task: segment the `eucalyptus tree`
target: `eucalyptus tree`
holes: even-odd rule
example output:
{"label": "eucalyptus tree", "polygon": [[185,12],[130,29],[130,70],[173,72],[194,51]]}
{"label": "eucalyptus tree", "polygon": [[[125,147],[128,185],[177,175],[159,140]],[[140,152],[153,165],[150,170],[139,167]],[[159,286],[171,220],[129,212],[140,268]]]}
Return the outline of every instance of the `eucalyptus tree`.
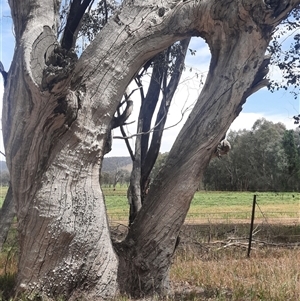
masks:
{"label": "eucalyptus tree", "polygon": [[[146,0],[124,1],[85,50],[78,56],[74,51],[82,18],[92,0],[74,0],[70,2],[64,31],[59,31],[61,1],[35,0],[9,0],[14,26],[16,45],[12,64],[7,74],[2,117],[4,142],[18,224],[20,251],[16,290],[25,294],[38,294],[53,297],[62,296],[66,299],[87,298],[109,298],[120,292],[138,296],[164,292],[168,285],[168,274],[180,230],[199,182],[208,163],[229,126],[239,113],[248,96],[270,83],[266,78],[270,57],[265,54],[275,28],[295,9],[299,8],[300,0],[270,1],[246,0],[220,1],[212,0],[164,1]],[[114,247],[111,241],[102,190],[99,184],[99,172],[116,112],[126,88],[141,67],[150,59],[177,41],[181,41],[192,36],[203,37],[209,45],[212,57],[206,82],[190,115],[178,136],[163,167],[155,179],[125,239]]]}
{"label": "eucalyptus tree", "polygon": [[[285,156],[284,181],[283,182],[286,190],[294,190],[299,191],[300,169],[300,160],[299,145],[297,145],[297,141],[295,138],[296,131],[295,133],[293,130],[286,130],[282,138],[282,143],[284,151]],[[299,140],[299,131],[298,133],[298,142]]]}
{"label": "eucalyptus tree", "polygon": [[203,181],[206,189],[219,190],[281,191],[299,191],[299,147],[296,142],[296,132],[299,136],[299,131],[287,130],[282,123],[274,123],[263,118],[257,120],[254,124],[251,130],[245,130],[236,132],[232,131],[228,134],[228,139],[233,147],[229,154],[221,160],[217,160],[211,161],[204,175]]}
{"label": "eucalyptus tree", "polygon": [[[123,137],[116,137],[124,139],[127,148],[133,163],[131,175],[130,184],[128,191],[128,201],[130,206],[129,217],[129,223],[131,224],[141,207],[145,196],[149,189],[150,181],[150,174],[153,168],[159,153],[165,125],[173,97],[179,83],[184,67],[184,63],[190,41],[190,37],[181,41],[176,42],[160,53],[149,59],[131,81],[139,87],[129,94],[125,92],[125,100],[120,103],[111,126],[112,129],[119,127]],[[91,6],[84,14],[82,19],[81,26],[78,30],[80,39],[82,43],[75,46],[79,49],[84,49],[95,37],[103,28],[109,17],[118,9],[118,2],[114,0],[107,0],[105,1],[99,1],[95,7]],[[124,128],[135,104],[131,100],[133,92],[139,91],[141,105],[137,123],[136,134],[132,135],[129,138]],[[66,26],[65,31],[68,30],[69,19],[67,10],[68,6],[64,5],[61,14],[61,19],[65,20]],[[114,137],[109,137],[107,153],[111,150],[112,138]],[[129,140],[135,136],[135,147],[132,148]],[[150,78],[150,82],[146,90],[144,78]],[[196,52],[191,50],[192,54]]]}

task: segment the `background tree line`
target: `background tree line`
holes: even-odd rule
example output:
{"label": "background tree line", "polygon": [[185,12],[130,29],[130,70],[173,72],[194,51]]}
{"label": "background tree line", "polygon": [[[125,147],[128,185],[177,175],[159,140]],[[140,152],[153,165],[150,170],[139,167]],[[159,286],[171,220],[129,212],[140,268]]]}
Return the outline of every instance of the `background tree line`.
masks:
{"label": "background tree line", "polygon": [[209,165],[204,175],[203,182],[204,188],[208,190],[251,191],[299,191],[300,187],[300,132],[298,127],[296,130],[287,130],[284,124],[271,122],[264,119],[259,119],[254,124],[251,130],[230,131],[228,135],[227,139],[231,144],[232,148],[228,155],[223,157],[219,160],[212,160]]}
{"label": "background tree line", "polygon": [[[257,120],[254,124],[251,130],[230,131],[226,139],[230,142],[232,148],[228,155],[224,156],[218,160],[216,159],[211,161],[204,175],[203,180],[200,186],[206,190],[249,191],[300,191],[300,129],[291,130],[287,130],[284,124],[280,123],[274,123],[263,118]],[[104,168],[102,172],[101,179],[102,184],[114,187],[118,183],[121,185],[129,185],[130,177],[129,173],[130,167],[128,161],[130,157],[113,157],[104,159]],[[163,165],[169,153],[159,153],[157,160],[150,176],[152,182],[159,170]]]}
{"label": "background tree line", "polygon": [[[227,139],[231,144],[232,148],[228,155],[224,156],[219,160],[212,160],[209,165],[204,175],[201,187],[207,190],[248,191],[300,191],[300,129],[292,130],[287,130],[284,124],[280,123],[274,123],[263,118],[257,120],[254,124],[251,130],[230,131],[228,135]],[[130,181],[130,171],[132,167],[131,157],[109,157],[104,159],[103,168],[101,175],[101,183],[106,186],[115,188],[117,184],[128,186]],[[159,153],[156,163],[150,176],[152,182],[155,177],[167,158],[168,153]],[[5,165],[0,174],[0,178],[2,185],[8,185],[9,181],[9,174]]]}

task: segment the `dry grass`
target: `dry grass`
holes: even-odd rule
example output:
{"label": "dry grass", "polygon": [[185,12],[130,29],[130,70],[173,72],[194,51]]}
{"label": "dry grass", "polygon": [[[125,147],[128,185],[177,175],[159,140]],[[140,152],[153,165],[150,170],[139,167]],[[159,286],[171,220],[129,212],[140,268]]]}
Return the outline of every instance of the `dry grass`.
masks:
{"label": "dry grass", "polygon": [[[285,248],[275,248],[265,247],[252,251],[251,258],[246,258],[246,253],[244,249],[239,247],[227,249],[215,245],[212,247],[205,247],[201,246],[198,250],[190,246],[185,246],[181,247],[174,260],[170,277],[173,293],[167,297],[163,298],[157,297],[142,299],[139,301],[157,301],[161,300],[168,301],[244,301],[295,301],[300,300],[300,248],[291,249]],[[117,301],[132,301],[134,300],[126,297],[121,297],[114,300]]]}
{"label": "dry grass", "polygon": [[[212,300],[234,300],[238,301],[247,300],[268,300],[277,301],[300,300],[300,249],[266,248],[262,248],[252,251],[250,259],[246,258],[246,254],[245,250],[238,247],[229,250],[225,248],[220,249],[216,246],[208,252],[210,252],[209,258],[202,259],[193,249],[186,248],[178,252],[171,270],[171,280],[176,288],[176,282],[181,286],[191,286],[194,293],[194,298],[186,300]],[[200,286],[203,291],[198,291]]]}
{"label": "dry grass", "polygon": [[[215,301],[295,301],[300,300],[300,225],[269,225],[265,228],[260,226],[261,232],[255,235],[250,259],[247,255],[247,238],[250,225],[240,224],[203,224],[201,225],[184,225],[181,235],[181,241],[172,265],[170,275],[172,293],[165,298],[142,299],[156,301],[160,300],[171,301],[202,301],[206,300]],[[114,301],[133,301],[129,298],[123,297]]]}
{"label": "dry grass", "polygon": [[3,247],[2,251],[0,254],[0,301],[5,300],[12,300],[10,299],[13,295],[13,292],[17,270],[17,258],[18,256],[16,238],[16,230],[14,226],[10,231],[6,242]]}
{"label": "dry grass", "polygon": [[[205,300],[218,301],[228,300],[235,301],[295,301],[300,300],[300,225],[270,225],[255,236],[256,240],[253,245],[250,259],[247,258],[247,250],[244,244],[248,231],[249,225],[241,224],[209,224],[205,225],[184,225],[181,235],[181,242],[177,251],[170,273],[171,286],[174,292],[165,298],[157,297],[144,300],[187,301]],[[0,300],[9,300],[9,296],[12,291],[16,269],[17,251],[15,241],[15,232],[12,231],[4,250],[0,255]],[[124,296],[114,300],[116,301],[128,301],[133,300]],[[232,241],[237,242],[234,246],[226,243]]]}

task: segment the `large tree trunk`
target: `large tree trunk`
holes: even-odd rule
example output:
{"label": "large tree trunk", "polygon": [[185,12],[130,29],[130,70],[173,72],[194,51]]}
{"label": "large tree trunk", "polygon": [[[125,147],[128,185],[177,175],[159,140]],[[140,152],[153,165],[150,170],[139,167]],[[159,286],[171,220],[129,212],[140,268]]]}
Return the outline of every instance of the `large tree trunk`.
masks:
{"label": "large tree trunk", "polygon": [[[29,293],[42,293],[51,296],[75,297],[80,294],[91,297],[103,297],[112,296],[118,291],[117,278],[118,260],[111,243],[103,197],[99,184],[99,172],[105,148],[106,137],[110,129],[110,123],[123,93],[137,70],[145,61],[179,38],[173,35],[161,38],[162,25],[152,29],[151,24],[145,23],[139,34],[132,35],[127,24],[131,23],[131,28],[140,28],[140,22],[152,9],[137,6],[135,10],[136,21],[132,23],[132,7],[123,7],[122,22],[115,19],[111,20],[101,34],[82,55],[78,62],[73,53],[60,48],[55,36],[55,21],[58,11],[51,1],[18,1],[10,0],[16,28],[16,50],[13,62],[9,72],[5,95],[3,113],[4,140],[18,222],[20,250],[17,290]],[[142,39],[150,33],[150,38]],[[155,10],[152,14],[157,18]]]}
{"label": "large tree trunk", "polygon": [[[54,297],[63,295],[67,298],[83,296],[92,298],[113,296],[120,289],[129,293],[146,294],[163,291],[178,234],[203,171],[220,139],[238,114],[246,97],[255,89],[261,86],[260,77],[256,77],[273,27],[278,20],[272,16],[273,9],[262,6],[261,1],[226,1],[226,8],[223,1],[160,1],[160,8],[155,1],[146,0],[126,1],[121,9],[107,24],[96,39],[84,52],[78,61],[73,53],[60,48],[56,38],[56,24],[59,1],[37,0],[9,0],[15,25],[16,47],[14,58],[8,77],[4,98],[3,117],[3,135],[18,223],[20,251],[17,291],[23,291],[27,294],[39,293]],[[175,41],[194,34],[204,36],[212,49],[212,61],[207,82],[191,115],[178,138],[171,152],[165,168],[153,186],[124,244],[119,246],[120,265],[111,243],[102,191],[99,185],[99,173],[112,117],[127,86],[137,70],[150,58]],[[287,7],[281,17],[291,8]],[[300,0],[293,0],[293,6]]]}
{"label": "large tree trunk", "polygon": [[264,78],[268,71],[267,66],[270,58],[264,57],[272,32],[272,26],[263,26],[260,22],[262,17],[266,18],[265,12],[257,6],[247,6],[246,1],[238,3],[226,0],[226,9],[223,2],[207,4],[209,8],[205,17],[205,32],[200,32],[209,44],[212,56],[209,72],[203,89],[194,108],[176,140],[162,169],[151,187],[144,204],[131,227],[126,240],[118,246],[120,263],[119,268],[119,280],[121,291],[133,293],[138,296],[156,293],[161,294],[168,288],[168,275],[172,257],[178,243],[179,232],[189,208],[192,198],[198,187],[204,171],[216,149],[217,145],[240,112],[247,97],[259,89],[267,85],[269,81]]}

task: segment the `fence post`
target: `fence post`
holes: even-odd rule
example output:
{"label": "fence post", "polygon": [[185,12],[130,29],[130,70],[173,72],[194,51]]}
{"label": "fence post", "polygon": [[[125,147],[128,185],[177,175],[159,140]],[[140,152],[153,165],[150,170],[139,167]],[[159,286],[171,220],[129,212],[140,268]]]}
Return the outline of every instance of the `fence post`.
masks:
{"label": "fence post", "polygon": [[251,218],[250,231],[249,238],[248,251],[247,256],[250,257],[251,247],[252,240],[252,236],[254,221],[255,213],[256,199],[256,195],[254,195],[253,198],[252,213]]}

